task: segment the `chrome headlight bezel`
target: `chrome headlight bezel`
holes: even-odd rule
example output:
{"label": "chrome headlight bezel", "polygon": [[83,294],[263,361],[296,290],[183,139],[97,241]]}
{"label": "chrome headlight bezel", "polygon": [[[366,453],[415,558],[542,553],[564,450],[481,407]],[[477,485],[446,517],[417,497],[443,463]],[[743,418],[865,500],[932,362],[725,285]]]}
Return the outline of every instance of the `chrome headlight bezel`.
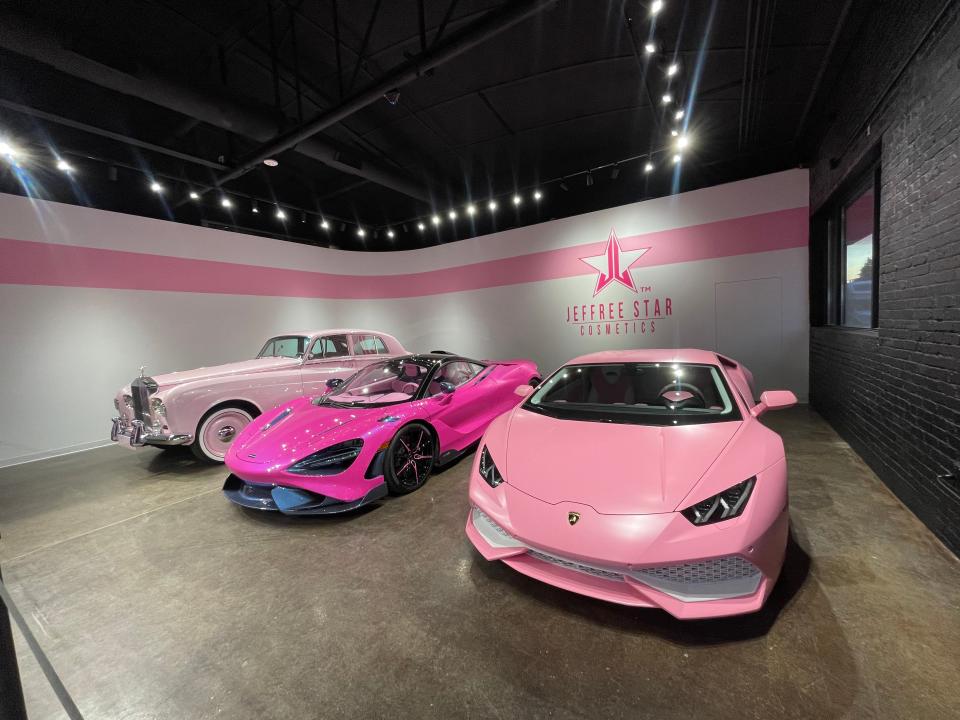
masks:
{"label": "chrome headlight bezel", "polygon": [[739,517],[744,511],[751,496],[756,483],[756,476],[753,476],[697,503],[689,506],[680,511],[688,521],[697,526],[709,525]]}
{"label": "chrome headlight bezel", "polygon": [[167,410],[163,401],[161,398],[154,397],[150,399],[150,408],[152,414],[165,418],[167,413]]}
{"label": "chrome headlight bezel", "polygon": [[344,441],[315,452],[288,466],[286,472],[294,474],[310,476],[327,476],[340,474],[350,468],[362,451],[363,445],[363,440],[358,438],[352,440]]}
{"label": "chrome headlight bezel", "polygon": [[486,445],[483,446],[478,463],[478,472],[484,480],[491,488],[495,488],[504,482],[503,475],[499,471]]}

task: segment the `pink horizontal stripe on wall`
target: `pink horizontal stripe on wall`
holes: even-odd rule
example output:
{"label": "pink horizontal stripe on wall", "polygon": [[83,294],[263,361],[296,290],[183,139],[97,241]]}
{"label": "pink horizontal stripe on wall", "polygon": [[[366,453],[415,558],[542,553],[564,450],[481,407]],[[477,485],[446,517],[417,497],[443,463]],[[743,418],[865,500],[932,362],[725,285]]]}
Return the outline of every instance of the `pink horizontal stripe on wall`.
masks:
{"label": "pink horizontal stripe on wall", "polygon": [[[598,223],[595,243],[470,264],[452,268],[396,275],[360,276],[264,267],[243,264],[0,238],[0,283],[132,290],[188,292],[309,298],[364,299],[412,297],[595,274],[580,258],[602,254],[611,228]],[[646,267],[801,247],[807,244],[808,208],[803,207],[621,238],[623,250],[651,247],[631,268],[636,271]],[[384,258],[381,254],[370,254],[374,262]]]}

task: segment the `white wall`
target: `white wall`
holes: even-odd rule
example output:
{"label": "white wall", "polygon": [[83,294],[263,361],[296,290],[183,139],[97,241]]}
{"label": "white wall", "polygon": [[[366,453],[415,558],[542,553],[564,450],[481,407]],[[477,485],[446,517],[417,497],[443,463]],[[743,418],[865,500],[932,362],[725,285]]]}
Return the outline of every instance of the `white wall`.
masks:
{"label": "white wall", "polygon": [[[807,247],[795,242],[737,246],[723,222],[752,217],[782,229],[784,212],[798,209],[788,219],[806,239],[807,172],[793,171],[626,206],[417,251],[368,254],[321,249],[214,230],[5,195],[0,202],[0,465],[101,444],[108,435],[113,393],[144,365],[153,373],[213,364],[252,356],[267,336],[284,330],[348,325],[378,328],[394,334],[411,350],[445,349],[478,357],[532,357],[546,372],[574,356],[595,350],[634,347],[701,347],[729,353],[754,369],[760,387],[786,387],[807,398]],[[312,272],[351,277],[347,300],[342,286],[320,275],[303,298],[279,282],[275,294],[252,295],[243,287],[204,293],[204,273],[231,273],[194,262],[182,276],[142,289],[138,271],[106,284],[102,262],[135,263],[148,275],[157,260],[123,255],[118,251],[297,270],[311,283]],[[674,314],[657,322],[655,332],[585,336],[566,321],[568,306],[640,301],[670,297]],[[577,258],[601,252],[612,228],[627,248],[651,247],[630,272],[641,293],[613,284],[593,298],[597,273]],[[696,259],[664,263],[681,241],[674,234],[694,225],[707,228],[695,242]],[[437,293],[431,287],[450,272],[477,289]],[[390,277],[442,270],[400,283],[399,297],[378,298]],[[520,269],[503,266],[503,260],[527,255]],[[38,245],[43,242],[41,263],[26,260]],[[525,272],[541,277],[545,266],[548,278],[524,282]],[[108,256],[90,254],[89,247],[107,251]],[[81,249],[80,261],[65,246]],[[506,273],[517,282],[502,284]]]}

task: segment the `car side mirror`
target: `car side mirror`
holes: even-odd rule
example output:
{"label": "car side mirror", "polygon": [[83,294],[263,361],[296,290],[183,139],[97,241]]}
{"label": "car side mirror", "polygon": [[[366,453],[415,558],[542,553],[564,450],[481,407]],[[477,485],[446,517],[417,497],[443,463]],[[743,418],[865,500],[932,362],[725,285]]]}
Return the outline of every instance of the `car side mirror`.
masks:
{"label": "car side mirror", "polygon": [[775,410],[788,408],[797,404],[797,398],[793,392],[786,390],[770,390],[761,394],[760,402],[751,409],[751,416],[757,418],[769,410]]}
{"label": "car side mirror", "polygon": [[515,394],[521,397],[526,397],[532,393],[534,389],[534,387],[528,384],[524,384],[516,387],[514,391]]}
{"label": "car side mirror", "polygon": [[331,378],[326,381],[326,386],[329,390],[333,390],[343,384],[344,380],[339,378]]}
{"label": "car side mirror", "polygon": [[455,392],[456,386],[449,382],[443,381],[439,384],[442,395],[449,395]]}

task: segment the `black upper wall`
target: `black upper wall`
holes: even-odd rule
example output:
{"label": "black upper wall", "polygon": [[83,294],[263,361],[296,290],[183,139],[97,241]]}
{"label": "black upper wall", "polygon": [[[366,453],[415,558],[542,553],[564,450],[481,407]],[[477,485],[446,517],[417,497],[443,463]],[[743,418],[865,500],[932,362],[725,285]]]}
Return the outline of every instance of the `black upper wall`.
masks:
{"label": "black upper wall", "polygon": [[[816,326],[825,318],[823,268],[817,253],[815,231],[811,265],[811,402],[891,488],[954,552],[960,553],[960,446],[960,3],[929,2],[874,2],[870,14],[853,29],[829,72],[817,103],[822,121],[807,137],[811,176],[811,210],[815,212],[857,175],[867,160],[880,157],[879,260],[878,329],[860,330]],[[864,518],[864,522],[883,522],[883,518]]]}

